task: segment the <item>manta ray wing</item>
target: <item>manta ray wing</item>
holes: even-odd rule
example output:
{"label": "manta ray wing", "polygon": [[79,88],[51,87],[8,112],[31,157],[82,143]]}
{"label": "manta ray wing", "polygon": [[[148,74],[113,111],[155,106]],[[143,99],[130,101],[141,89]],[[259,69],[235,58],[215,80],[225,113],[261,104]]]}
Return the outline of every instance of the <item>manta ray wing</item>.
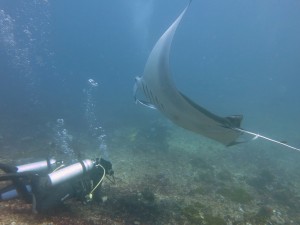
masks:
{"label": "manta ray wing", "polygon": [[[134,98],[136,103],[140,103],[145,106],[161,111],[164,115],[176,124],[188,130],[195,132],[219,142],[227,146],[233,145],[239,143],[237,140],[241,134],[253,135],[253,140],[259,138],[278,144],[297,151],[300,151],[300,149],[289,145],[283,142],[278,141],[256,133],[245,130],[240,127],[242,119],[242,115],[237,115],[226,117],[221,117],[214,114],[196,103],[179,91],[177,89],[171,78],[171,75],[169,67],[169,55],[173,37],[180,22],[191,2],[190,0],[188,4],[178,17],[165,32],[156,43],[149,56],[142,77],[136,77],[134,89]],[[138,90],[141,90],[145,96],[147,100],[139,100],[136,96]]]}
{"label": "manta ray wing", "polygon": [[226,145],[231,145],[235,143],[241,132],[231,128],[239,128],[242,118],[241,116],[237,116],[225,118],[217,116],[195,103],[177,90],[171,78],[169,66],[169,54],[172,41],[177,27],[189,6],[191,2],[190,2],[178,17],[159,39],[152,50],[146,64],[143,75],[142,77],[136,77],[135,93],[137,89],[142,90],[148,102],[143,100],[139,100],[135,97],[136,101],[151,108],[155,108],[162,112],[164,115],[176,124],[184,128],[220,142]]}

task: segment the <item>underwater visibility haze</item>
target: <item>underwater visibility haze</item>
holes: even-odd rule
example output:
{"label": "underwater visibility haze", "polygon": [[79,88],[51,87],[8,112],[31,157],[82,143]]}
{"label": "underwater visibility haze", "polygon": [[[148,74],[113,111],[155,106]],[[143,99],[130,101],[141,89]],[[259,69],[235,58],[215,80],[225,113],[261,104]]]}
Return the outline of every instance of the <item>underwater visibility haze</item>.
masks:
{"label": "underwater visibility haze", "polygon": [[[299,87],[300,81],[300,2],[295,0],[237,1],[192,1],[189,7],[177,28],[167,60],[176,90],[156,89],[159,83],[153,80],[153,73],[165,69],[165,65],[152,70],[151,58],[155,61],[161,55],[154,53],[148,58],[154,45],[187,5],[189,1],[177,0],[80,1],[27,1],[1,0],[0,8],[0,163],[18,164],[47,157],[53,157],[72,163],[83,159],[101,157],[111,162],[115,173],[115,185],[106,180],[102,184],[100,200],[88,207],[78,202],[70,204],[70,210],[65,214],[56,214],[42,219],[46,223],[63,224],[74,223],[73,218],[81,224],[300,224],[300,180],[299,167],[300,153],[283,145],[300,146],[300,91]],[[228,147],[190,131],[192,126],[185,121],[176,123],[188,130],[176,126],[156,110],[150,110],[135,103],[132,94],[135,76],[144,81],[138,84],[150,102],[171,120],[177,103],[181,101],[176,110],[180,118],[194,116],[190,109],[197,104],[222,118],[232,115],[243,115],[242,128],[278,140],[278,144],[259,139]],[[1,205],[0,223],[40,223],[24,203],[11,201],[9,206]],[[204,129],[200,133],[227,145],[233,143],[240,134],[239,123],[230,124],[235,134],[228,139],[210,134]],[[180,94],[175,101],[171,94],[178,89]],[[14,210],[17,205],[27,213]],[[168,103],[174,100],[174,105]]]}

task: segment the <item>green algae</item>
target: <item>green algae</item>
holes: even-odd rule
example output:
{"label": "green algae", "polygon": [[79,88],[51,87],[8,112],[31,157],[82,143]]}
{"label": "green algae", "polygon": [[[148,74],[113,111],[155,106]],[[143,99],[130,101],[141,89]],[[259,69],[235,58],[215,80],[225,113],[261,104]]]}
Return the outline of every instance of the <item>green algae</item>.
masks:
{"label": "green algae", "polygon": [[264,225],[268,222],[271,217],[273,213],[273,211],[271,207],[266,206],[262,206],[258,211],[256,214],[252,213],[249,214],[245,214],[244,217],[246,220],[254,224],[260,225]]}
{"label": "green algae", "polygon": [[211,225],[226,225],[226,223],[224,219],[220,217],[217,216],[213,216],[209,214],[205,216],[205,220],[206,224]]}
{"label": "green algae", "polygon": [[186,218],[188,220],[189,224],[196,225],[225,225],[226,223],[223,218],[222,218],[218,216],[214,216],[209,213],[207,213],[207,208],[202,204],[198,202],[197,202],[183,208],[182,213]]}
{"label": "green algae", "polygon": [[153,203],[155,200],[155,196],[153,192],[148,188],[145,188],[141,193],[141,197],[142,195],[143,199],[151,203]]}
{"label": "green algae", "polygon": [[273,213],[273,211],[271,207],[266,206],[262,206],[259,210],[255,216],[255,220],[257,223],[260,222],[264,223],[265,222],[269,219],[270,219]]}
{"label": "green algae", "polygon": [[223,170],[221,171],[217,174],[217,178],[222,181],[233,181],[233,177],[231,173],[227,170]]}
{"label": "green algae", "polygon": [[253,178],[248,179],[247,182],[248,184],[252,186],[259,191],[264,191],[268,185],[272,185],[274,183],[275,179],[276,178],[274,174],[270,173],[272,172],[266,169],[264,169],[260,171],[258,176]]}
{"label": "green algae", "polygon": [[227,198],[235,202],[245,204],[249,203],[253,198],[246,190],[240,187],[233,187],[231,188],[221,188],[218,192],[218,193]]}
{"label": "green algae", "polygon": [[190,195],[202,195],[206,193],[207,191],[202,187],[200,186],[194,189],[189,192]]}
{"label": "green algae", "polygon": [[194,158],[189,161],[191,162],[189,162],[191,166],[195,169],[201,169],[202,171],[205,170],[213,170],[213,167],[207,162],[208,161],[201,158],[197,157]]}
{"label": "green algae", "polygon": [[194,204],[184,207],[182,213],[187,219],[191,224],[203,224],[204,220],[203,213],[202,214],[203,209],[203,205],[199,203],[194,203]]}
{"label": "green algae", "polygon": [[198,182],[209,184],[215,184],[216,182],[216,180],[213,172],[211,171],[202,171],[201,173],[200,171],[194,179],[197,183]]}

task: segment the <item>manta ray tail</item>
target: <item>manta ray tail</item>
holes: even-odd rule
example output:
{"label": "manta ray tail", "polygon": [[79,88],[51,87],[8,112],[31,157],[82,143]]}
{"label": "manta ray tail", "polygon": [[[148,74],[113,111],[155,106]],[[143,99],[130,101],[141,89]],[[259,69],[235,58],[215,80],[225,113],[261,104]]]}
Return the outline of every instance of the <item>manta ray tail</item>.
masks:
{"label": "manta ray tail", "polygon": [[287,143],[280,141],[275,140],[271,138],[261,135],[257,133],[252,132],[239,128],[234,128],[234,130],[239,131],[246,134],[251,135],[253,136],[252,140],[256,140],[257,138],[261,138],[268,141],[284,146],[293,150],[300,151],[300,148],[297,148],[293,146],[287,144]]}

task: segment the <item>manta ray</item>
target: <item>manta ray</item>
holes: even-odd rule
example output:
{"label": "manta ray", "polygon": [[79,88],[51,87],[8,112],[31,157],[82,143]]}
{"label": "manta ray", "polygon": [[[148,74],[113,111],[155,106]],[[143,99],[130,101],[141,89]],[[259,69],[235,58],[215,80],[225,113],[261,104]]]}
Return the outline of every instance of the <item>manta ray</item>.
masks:
{"label": "manta ray", "polygon": [[[162,114],[176,124],[181,127],[209,138],[228,146],[234,145],[246,141],[239,141],[239,137],[243,134],[246,134],[254,136],[252,139],[262,138],[269,141],[276,143],[295,150],[300,151],[300,149],[289,145],[284,142],[277,141],[273,139],[240,128],[243,117],[242,115],[234,115],[226,117],[219,116],[209,111],[196,103],[178,90],[175,85],[172,79],[169,66],[169,55],[172,42],[174,35],[179,24],[191,3],[191,0],[190,0],[188,4],[177,18],[157,41],[149,56],[144,69],[143,75],[135,78],[134,93],[133,92],[135,103],[139,103],[150,108],[159,110]],[[146,100],[144,100],[137,98],[137,91],[140,90],[144,95]]]}

